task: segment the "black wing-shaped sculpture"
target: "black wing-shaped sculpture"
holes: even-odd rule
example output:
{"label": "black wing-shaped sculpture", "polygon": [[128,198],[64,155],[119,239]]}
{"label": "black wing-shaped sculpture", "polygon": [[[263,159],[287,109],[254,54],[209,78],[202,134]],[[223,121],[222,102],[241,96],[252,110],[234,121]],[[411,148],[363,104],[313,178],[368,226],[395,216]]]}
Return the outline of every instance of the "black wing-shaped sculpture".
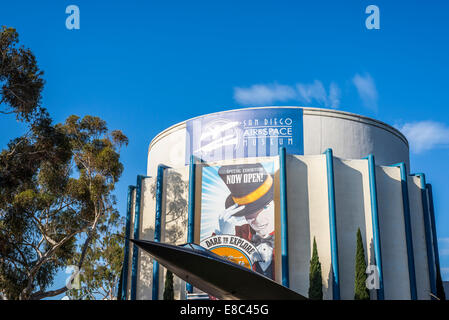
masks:
{"label": "black wing-shaped sculpture", "polygon": [[158,242],[129,239],[135,244],[143,250],[147,252],[157,261],[180,278],[201,290],[219,299],[228,300],[234,299],[251,300],[303,300],[307,298],[293,291],[258,273],[229,261],[219,256],[196,244],[189,243],[182,246],[177,246]]}

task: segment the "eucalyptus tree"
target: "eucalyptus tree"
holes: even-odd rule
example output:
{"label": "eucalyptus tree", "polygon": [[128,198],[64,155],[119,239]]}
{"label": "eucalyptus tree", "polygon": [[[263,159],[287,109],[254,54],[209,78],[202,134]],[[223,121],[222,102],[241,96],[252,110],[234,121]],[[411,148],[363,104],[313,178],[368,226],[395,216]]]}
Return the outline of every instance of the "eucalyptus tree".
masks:
{"label": "eucalyptus tree", "polygon": [[[75,264],[78,269],[82,268],[90,246],[99,233],[116,232],[103,227],[109,223],[116,221],[112,218],[117,215],[113,190],[123,170],[119,152],[120,147],[129,141],[120,131],[109,131],[104,121],[97,117],[87,116],[82,119],[76,116],[70,116],[65,123],[51,128],[52,135],[60,136],[62,146],[55,149],[50,143],[35,151],[48,153],[48,147],[53,147],[50,157],[45,157],[36,165],[24,163],[27,159],[22,159],[21,152],[24,147],[35,147],[36,141],[40,141],[42,137],[38,134],[28,145],[22,144],[13,151],[5,150],[0,154],[0,175],[6,188],[1,191],[2,199],[0,209],[0,240],[1,244],[0,257],[0,290],[10,298],[31,299],[39,299],[60,294],[68,290],[66,286],[51,291],[47,291],[57,271],[69,264]],[[18,175],[22,171],[29,171],[23,181]],[[73,261],[74,256],[78,257],[77,262]]]}
{"label": "eucalyptus tree", "polygon": [[0,30],[0,113],[5,114],[15,113],[17,120],[24,120],[28,121],[40,112],[41,94],[44,86],[43,71],[38,67],[36,58],[30,49],[18,46],[19,36],[15,29],[2,26]]}
{"label": "eucalyptus tree", "polygon": [[[87,260],[94,263],[90,250],[98,243],[98,239],[107,239],[120,230],[115,205],[114,188],[123,171],[120,155],[121,147],[128,144],[128,138],[119,130],[109,130],[105,121],[95,116],[69,116],[64,123],[55,125],[47,111],[41,105],[41,94],[44,84],[42,77],[43,73],[38,67],[33,52],[18,45],[18,33],[12,28],[2,27],[0,31],[0,114],[12,113],[27,125],[28,131],[22,136],[12,139],[0,153],[0,297],[10,299],[40,299],[57,295],[68,291],[67,285],[55,290],[49,290],[57,273],[70,264],[82,269]],[[105,246],[110,245],[117,249],[113,242],[104,242]],[[105,251],[105,247],[96,249]]]}

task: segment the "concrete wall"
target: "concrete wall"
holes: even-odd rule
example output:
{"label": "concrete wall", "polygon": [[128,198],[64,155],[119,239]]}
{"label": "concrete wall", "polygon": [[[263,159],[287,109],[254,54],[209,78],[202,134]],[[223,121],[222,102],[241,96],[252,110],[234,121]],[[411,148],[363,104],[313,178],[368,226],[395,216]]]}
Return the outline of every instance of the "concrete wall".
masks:
{"label": "concrete wall", "polygon": [[[188,203],[188,189],[189,167],[180,167],[182,168],[170,169],[166,169],[164,172],[164,187],[165,211],[162,236],[162,242],[179,245],[187,242]],[[173,281],[174,286],[175,298],[177,300],[181,300],[185,299],[185,282],[175,275]],[[160,298],[163,298],[163,291],[165,287],[165,268],[161,267],[160,272],[160,283],[159,287],[160,291]]]}
{"label": "concrete wall", "polygon": [[402,195],[402,189],[400,171],[399,167],[389,167],[377,166],[376,170],[378,205],[378,209],[380,236],[382,259],[385,299],[390,300],[407,300],[411,299],[410,290],[406,236]]}
{"label": "concrete wall", "polygon": [[[144,240],[154,240],[155,216],[155,201],[147,201],[153,198],[155,188],[156,180],[155,178],[142,179],[140,214],[141,222],[140,221],[139,239]],[[153,260],[149,254],[142,250],[139,250],[139,267],[137,271],[137,294],[136,296],[138,300],[148,300],[152,299],[152,282]]]}
{"label": "concrete wall", "polygon": [[429,271],[428,266],[425,235],[425,232],[422,203],[422,196],[420,186],[420,177],[413,176],[408,178],[408,187],[410,203],[411,226],[412,230],[413,242],[414,258],[416,274],[417,295],[419,300],[429,300],[430,296],[429,294],[430,290]]}
{"label": "concrete wall", "polygon": [[[316,238],[322,270],[324,299],[332,299],[331,258],[326,159],[324,155],[287,155],[287,181],[290,288],[304,295],[308,296],[310,262],[314,237]],[[336,212],[337,240],[339,256],[340,295],[342,299],[354,299],[354,292],[356,241],[357,228],[361,229],[367,264],[375,264],[368,160],[347,160],[334,157],[335,198]],[[385,299],[410,299],[410,290],[401,184],[399,168],[391,167],[377,166],[376,171],[381,252],[382,256]],[[162,240],[167,243],[180,244],[187,241],[187,215],[189,166],[182,166],[174,169],[166,169],[164,173]],[[409,177],[408,186],[418,299],[429,299],[429,281],[420,182],[420,177]],[[155,205],[155,174],[153,178],[144,179],[142,186],[141,221],[140,238],[150,240],[154,239]],[[144,253],[139,252],[137,299],[151,299],[152,279],[152,259]],[[185,299],[185,283],[175,276],[175,299]],[[164,291],[165,269],[160,265],[159,286],[159,300]],[[255,162],[274,161],[278,170],[278,157],[256,158],[245,159],[246,162]],[[195,231],[199,237],[200,210],[196,210]],[[201,184],[201,166],[207,164],[197,164],[197,182]],[[235,159],[217,163],[209,163],[206,165],[221,165],[235,163]],[[201,202],[201,188],[197,186],[197,209]],[[134,203],[130,222],[134,225]],[[129,286],[131,286],[131,264],[130,262]],[[376,300],[376,294],[372,290],[371,298]],[[280,237],[276,237],[276,245],[279,246]],[[275,197],[280,197],[276,186]],[[136,196],[134,191],[132,199]]]}
{"label": "concrete wall", "polygon": [[[367,265],[375,264],[370,199],[369,183],[368,160],[342,160],[334,157],[335,200],[339,266],[340,286],[340,297],[344,300],[354,300],[355,265],[357,230],[360,229],[364,243],[364,247]],[[375,300],[375,295],[371,291],[371,298]]]}
{"label": "concrete wall", "polygon": [[310,263],[313,247],[313,239],[316,239],[319,258],[321,263],[323,284],[323,298],[327,300],[332,299],[331,260],[329,226],[328,198],[327,191],[326,160],[324,155],[316,156],[287,156],[287,186],[288,208],[289,261],[290,281],[290,288],[305,296],[308,296]]}
{"label": "concrete wall", "polygon": [[[314,155],[321,154],[328,148],[332,148],[335,156],[347,159],[359,159],[371,154],[375,154],[377,165],[389,165],[405,161],[409,169],[409,151],[407,139],[394,128],[377,120],[342,111],[313,108],[303,108],[304,142],[304,155]],[[154,138],[149,147],[148,158],[147,175],[152,176],[156,175],[157,165],[161,163],[173,167],[182,167],[185,163],[186,137],[186,122],[182,122],[167,129]],[[281,108],[294,108],[299,109],[299,107],[277,107]],[[261,108],[250,108],[256,110]]]}
{"label": "concrete wall", "polygon": [[333,110],[304,108],[304,155],[322,154],[327,148],[332,148],[334,156],[347,159],[361,159],[371,154],[375,155],[377,164],[382,165],[389,165],[401,162],[405,162],[409,168],[409,153],[408,144],[403,136],[394,129],[383,123],[376,120],[344,112],[337,112]]}
{"label": "concrete wall", "polygon": [[148,176],[157,176],[157,168],[159,164],[163,164],[175,168],[181,167],[185,165],[186,134],[185,123],[178,125],[171,128],[168,134],[162,134],[156,137],[150,145],[148,152],[147,173]]}
{"label": "concrete wall", "polygon": [[[177,169],[168,169],[164,170],[163,192],[162,197],[162,212],[167,214],[162,214],[161,229],[161,240],[166,243],[181,244],[187,242],[187,222],[188,188],[188,167],[184,167]],[[140,223],[139,239],[144,240],[154,240],[156,203],[155,199],[156,193],[156,177],[142,179]],[[153,275],[153,260],[150,255],[139,249],[138,254],[137,283],[136,294],[137,300],[148,300],[152,299]],[[174,276],[175,299],[185,299],[185,284],[179,277]],[[158,298],[162,299],[163,295],[166,269],[159,264],[159,293]],[[132,198],[131,225],[131,235],[134,234],[135,205],[136,193],[134,189]],[[132,244],[130,244],[130,256],[128,282],[128,297],[129,299],[131,287],[132,253]]]}

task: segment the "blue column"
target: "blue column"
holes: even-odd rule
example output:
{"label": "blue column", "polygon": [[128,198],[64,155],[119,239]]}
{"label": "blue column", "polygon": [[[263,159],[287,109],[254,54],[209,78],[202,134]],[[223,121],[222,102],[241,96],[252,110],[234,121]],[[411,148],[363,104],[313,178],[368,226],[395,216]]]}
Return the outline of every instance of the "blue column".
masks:
{"label": "blue column", "polygon": [[[436,275],[441,273],[440,269],[439,252],[437,239],[436,226],[434,208],[433,195],[432,188],[431,184],[426,184],[427,194],[428,194],[429,206],[429,210],[430,220],[432,235],[433,246],[433,250],[435,261]],[[436,288],[436,282],[435,285],[435,291],[437,291]]]}
{"label": "blue column", "polygon": [[[156,206],[155,221],[154,242],[161,242],[161,230],[162,208],[163,181],[164,169],[169,167],[160,164],[157,169],[156,190]],[[153,262],[153,277],[152,296],[152,300],[158,300],[159,284],[159,263],[155,260]]]}
{"label": "blue column", "polygon": [[[190,158],[189,171],[189,183],[188,206],[188,224],[187,243],[194,243],[194,228],[195,206],[195,191],[196,179],[195,181],[196,175],[196,160],[193,154]],[[186,283],[186,290],[189,294],[193,292],[193,287],[190,283]]]}
{"label": "blue column", "polygon": [[405,163],[403,162],[392,166],[400,168],[401,183],[402,193],[403,209],[405,230],[407,251],[408,264],[409,276],[410,288],[411,300],[417,300],[417,294],[416,279],[414,258],[414,254],[412,233],[410,211],[408,192],[407,172]]}
{"label": "blue column", "polygon": [[423,216],[424,220],[425,234],[427,254],[428,267],[429,273],[429,277],[431,293],[436,296],[436,283],[435,270],[435,266],[432,247],[432,235],[431,226],[429,212],[427,197],[426,186],[426,181],[424,173],[413,174],[420,178],[420,185],[422,197]]}
{"label": "blue column", "polygon": [[281,255],[282,277],[282,285],[289,288],[289,282],[288,247],[288,225],[287,186],[286,163],[286,147],[281,147],[279,151],[280,163],[280,208],[281,212],[280,216],[281,230]]}
{"label": "blue column", "polygon": [[368,161],[369,171],[369,179],[370,191],[371,207],[372,223],[373,233],[374,251],[377,269],[379,280],[379,288],[377,291],[377,300],[384,300],[384,291],[383,278],[382,259],[381,250],[380,233],[378,212],[377,189],[376,177],[375,166],[375,158],[372,154],[367,157]]}
{"label": "blue column", "polygon": [[332,149],[328,148],[325,152],[326,158],[327,173],[328,195],[329,216],[330,230],[331,259],[332,267],[332,280],[333,296],[333,300],[340,300],[339,270],[338,245],[337,236],[336,217],[335,196],[334,177],[333,160],[333,156]]}
{"label": "blue column", "polygon": [[122,272],[123,276],[122,281],[122,290],[121,294],[122,300],[127,300],[128,279],[129,267],[128,268],[129,262],[129,240],[128,240],[131,236],[131,221],[132,199],[132,193],[136,186],[128,186],[127,201],[126,223],[125,226],[125,238],[126,236],[124,251],[124,258]]}
{"label": "blue column", "polygon": [[[136,197],[134,219],[134,234],[133,239],[139,239],[141,214],[141,198],[142,180],[147,176],[137,175],[136,193]],[[138,256],[139,250],[137,246],[133,245],[132,267],[131,286],[131,300],[136,300],[137,275],[138,261]]]}

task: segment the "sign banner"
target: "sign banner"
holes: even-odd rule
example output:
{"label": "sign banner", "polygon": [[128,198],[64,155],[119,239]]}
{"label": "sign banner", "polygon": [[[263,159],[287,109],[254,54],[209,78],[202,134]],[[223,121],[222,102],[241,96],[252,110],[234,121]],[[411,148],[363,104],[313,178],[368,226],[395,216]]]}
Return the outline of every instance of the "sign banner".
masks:
{"label": "sign banner", "polygon": [[240,164],[217,166],[202,166],[202,173],[200,244],[215,253],[225,257],[229,260],[260,273],[274,280],[275,209],[274,202],[274,162],[263,162],[265,163]]}
{"label": "sign banner", "polygon": [[245,109],[218,113],[204,116],[187,121],[186,146],[186,165],[190,160],[190,156],[193,155],[205,161],[217,161],[229,159],[255,157],[276,156],[281,146],[286,147],[288,153],[295,154],[303,154],[303,113],[301,108],[260,108],[256,109]]}

